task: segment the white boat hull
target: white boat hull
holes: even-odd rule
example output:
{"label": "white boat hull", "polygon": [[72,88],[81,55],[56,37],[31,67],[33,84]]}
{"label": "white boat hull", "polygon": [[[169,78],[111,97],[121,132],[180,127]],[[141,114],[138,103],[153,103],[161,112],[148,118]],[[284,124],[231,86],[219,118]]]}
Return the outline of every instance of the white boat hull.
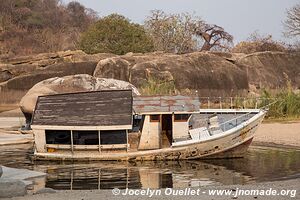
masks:
{"label": "white boat hull", "polygon": [[225,158],[242,157],[250,144],[254,136],[256,130],[262,121],[267,111],[261,110],[256,115],[245,122],[229,130],[206,139],[205,140],[191,141],[185,144],[176,145],[176,142],[172,147],[152,150],[136,151],[110,152],[100,153],[96,151],[77,151],[73,152],[67,151],[47,153],[41,153],[35,152],[34,158],[38,160],[114,160],[168,160],[191,159]]}

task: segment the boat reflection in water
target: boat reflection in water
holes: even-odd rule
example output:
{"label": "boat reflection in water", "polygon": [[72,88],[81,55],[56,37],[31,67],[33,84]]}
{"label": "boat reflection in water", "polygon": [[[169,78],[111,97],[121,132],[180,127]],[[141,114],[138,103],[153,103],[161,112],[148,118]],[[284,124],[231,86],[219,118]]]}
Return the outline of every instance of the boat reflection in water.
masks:
{"label": "boat reflection in water", "polygon": [[135,163],[112,163],[76,164],[72,164],[58,165],[51,167],[50,166],[36,165],[35,170],[40,171],[44,171],[49,175],[36,182],[36,187],[40,188],[45,187],[61,190],[74,190],[79,189],[83,190],[98,189],[107,189],[118,188],[122,189],[129,188],[176,188],[193,187],[209,185],[224,185],[250,182],[251,178],[241,173],[226,169],[224,166],[220,166],[198,161],[185,161],[181,162],[163,162],[155,163],[151,162]]}

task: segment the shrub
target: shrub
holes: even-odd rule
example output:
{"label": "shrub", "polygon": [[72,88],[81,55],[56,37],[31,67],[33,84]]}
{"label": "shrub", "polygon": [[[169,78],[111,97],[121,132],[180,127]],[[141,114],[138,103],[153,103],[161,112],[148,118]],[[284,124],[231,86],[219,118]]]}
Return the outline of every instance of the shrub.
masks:
{"label": "shrub", "polygon": [[86,52],[91,54],[98,53],[112,53],[121,55],[130,52],[137,52],[142,53],[149,52],[153,50],[153,45],[151,40],[146,34],[142,26],[131,22],[123,16],[115,14],[113,14],[99,20],[93,25],[85,32],[81,36],[79,44],[79,48]]}
{"label": "shrub", "polygon": [[174,81],[161,81],[154,78],[149,78],[148,81],[138,90],[144,95],[172,95],[178,93],[178,92],[175,87]]}
{"label": "shrub", "polygon": [[232,52],[237,53],[243,53],[248,54],[257,52],[272,51],[278,51],[282,52],[287,50],[286,49],[284,45],[279,42],[273,40],[271,35],[266,36],[262,36],[255,32],[246,40],[248,41],[243,41],[237,44],[232,50]]}

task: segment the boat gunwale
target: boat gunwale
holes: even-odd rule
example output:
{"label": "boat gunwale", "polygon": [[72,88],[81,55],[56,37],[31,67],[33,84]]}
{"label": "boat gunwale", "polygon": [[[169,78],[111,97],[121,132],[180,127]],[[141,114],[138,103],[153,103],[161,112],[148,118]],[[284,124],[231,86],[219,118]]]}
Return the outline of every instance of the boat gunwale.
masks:
{"label": "boat gunwale", "polygon": [[[232,128],[228,130],[223,132],[224,133],[218,133],[220,134],[213,135],[204,140],[196,141],[192,143],[190,143],[184,144],[179,146],[179,144],[177,147],[187,146],[191,145],[198,144],[210,141],[213,141],[227,136],[241,130],[264,116],[266,112],[261,110],[255,115],[249,119],[247,121],[243,122],[235,127]],[[174,142],[173,144],[172,142],[172,148],[173,146]],[[193,141],[191,140],[186,140],[189,141]],[[229,120],[226,122],[230,121],[232,120]],[[223,122],[222,124],[224,124]]]}

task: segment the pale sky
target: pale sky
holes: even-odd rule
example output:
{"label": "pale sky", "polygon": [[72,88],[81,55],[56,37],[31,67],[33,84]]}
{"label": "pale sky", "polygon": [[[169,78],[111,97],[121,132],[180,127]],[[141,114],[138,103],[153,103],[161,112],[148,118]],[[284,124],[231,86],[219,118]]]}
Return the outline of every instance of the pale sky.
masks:
{"label": "pale sky", "polygon": [[[86,7],[91,8],[98,12],[99,16],[105,16],[115,12],[123,15],[132,21],[138,23],[143,23],[145,19],[150,13],[151,10],[159,9],[169,13],[179,13],[186,12],[193,13],[209,23],[218,25],[224,27],[226,31],[233,35],[235,43],[239,41],[247,39],[250,34],[257,30],[262,34],[272,34],[274,39],[279,40],[288,41],[282,34],[284,28],[282,24],[286,16],[286,10],[300,2],[300,0],[214,0],[216,1],[208,0],[76,0]],[[66,3],[70,2],[72,0],[62,0]]]}

